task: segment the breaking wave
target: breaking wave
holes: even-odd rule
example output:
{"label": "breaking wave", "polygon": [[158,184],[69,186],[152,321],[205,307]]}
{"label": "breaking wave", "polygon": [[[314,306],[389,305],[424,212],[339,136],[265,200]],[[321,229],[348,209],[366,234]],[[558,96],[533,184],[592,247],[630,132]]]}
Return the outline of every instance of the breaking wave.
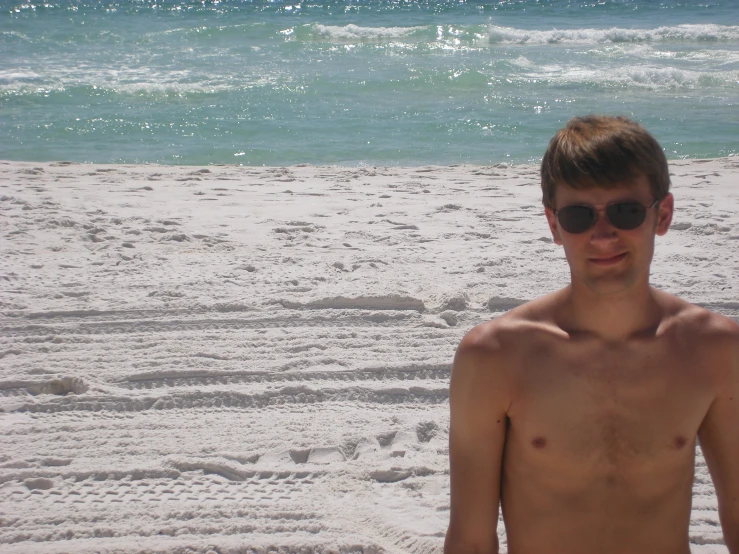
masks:
{"label": "breaking wave", "polygon": [[662,27],[651,29],[624,29],[626,28],[551,30],[541,31],[502,27],[491,25],[488,30],[488,39],[490,43],[536,44],[591,44],[614,43],[671,42],[739,42],[739,26],[727,26],[712,24],[706,24],[694,25],[687,24],[678,26]]}
{"label": "breaking wave", "polygon": [[713,24],[687,24],[646,29],[618,28],[598,29],[594,28],[534,30],[500,26],[492,24],[486,26],[476,25],[459,26],[451,25],[412,26],[406,27],[366,27],[353,24],[336,26],[313,23],[281,30],[283,35],[305,40],[322,39],[332,41],[364,41],[381,42],[402,39],[413,39],[417,41],[452,40],[466,43],[511,44],[568,44],[579,45],[612,43],[717,42],[739,43],[739,26],[732,26]]}

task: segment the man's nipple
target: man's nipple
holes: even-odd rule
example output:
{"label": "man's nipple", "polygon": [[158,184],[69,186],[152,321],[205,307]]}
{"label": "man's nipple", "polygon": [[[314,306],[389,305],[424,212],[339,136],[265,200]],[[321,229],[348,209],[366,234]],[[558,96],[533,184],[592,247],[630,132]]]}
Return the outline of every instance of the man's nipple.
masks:
{"label": "man's nipple", "polygon": [[674,439],[674,445],[677,450],[681,449],[687,444],[687,440],[685,437],[681,436],[676,436]]}
{"label": "man's nipple", "polygon": [[541,449],[547,446],[547,441],[545,437],[541,436],[538,436],[533,439],[532,439],[531,443],[534,448]]}

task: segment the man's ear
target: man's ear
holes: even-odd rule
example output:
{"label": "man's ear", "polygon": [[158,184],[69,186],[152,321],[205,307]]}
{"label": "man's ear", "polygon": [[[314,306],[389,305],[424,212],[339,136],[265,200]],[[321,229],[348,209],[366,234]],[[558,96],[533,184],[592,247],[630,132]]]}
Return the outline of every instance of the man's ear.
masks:
{"label": "man's ear", "polygon": [[552,209],[546,206],[545,207],[545,213],[550,230],[552,234],[553,242],[558,245],[562,245],[562,241],[558,229],[556,216]]}
{"label": "man's ear", "polygon": [[671,223],[674,211],[674,198],[672,194],[668,192],[667,196],[660,201],[658,206],[657,221],[655,232],[657,235],[661,236],[665,235],[668,230]]}

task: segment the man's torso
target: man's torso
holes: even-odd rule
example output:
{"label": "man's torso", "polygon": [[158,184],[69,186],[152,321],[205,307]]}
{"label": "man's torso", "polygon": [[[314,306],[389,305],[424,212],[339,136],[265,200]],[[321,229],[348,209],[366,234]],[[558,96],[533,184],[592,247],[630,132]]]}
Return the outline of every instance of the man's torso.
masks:
{"label": "man's torso", "polygon": [[690,331],[695,307],[682,303],[659,330],[616,344],[573,333],[564,333],[546,321],[512,316],[508,333],[509,348],[514,352],[513,396],[508,413],[508,424],[502,469],[501,496],[510,554],[521,552],[660,552],[689,553],[687,544],[696,434],[717,390],[711,371],[711,356]]}

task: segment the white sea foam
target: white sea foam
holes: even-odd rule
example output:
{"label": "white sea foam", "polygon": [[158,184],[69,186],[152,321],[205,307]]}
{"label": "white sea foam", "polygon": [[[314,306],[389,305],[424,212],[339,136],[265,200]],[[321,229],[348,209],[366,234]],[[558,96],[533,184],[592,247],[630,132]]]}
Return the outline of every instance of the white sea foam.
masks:
{"label": "white sea foam", "polygon": [[312,30],[319,35],[333,39],[342,40],[376,40],[390,38],[400,38],[408,36],[425,29],[425,27],[361,27],[354,24],[350,24],[345,26],[329,26],[316,23],[312,25]]}
{"label": "white sea foam", "polygon": [[[352,24],[341,26],[332,26],[315,23],[310,26],[311,31],[317,35],[337,40],[377,40],[408,37],[415,35],[421,35],[432,40],[445,41],[451,38],[464,42],[475,42],[481,40],[491,43],[538,44],[578,44],[668,42],[739,42],[739,26],[730,26],[714,24],[688,24],[640,29],[614,27],[606,29],[587,28],[583,29],[566,29],[532,30],[494,25],[488,25],[486,33],[480,33],[480,26],[461,26],[445,29],[440,26],[382,27],[365,27]],[[282,34],[293,34],[285,31]]]}
{"label": "white sea foam", "polygon": [[277,88],[289,85],[290,77],[277,74],[268,75],[255,73],[242,75],[235,79],[217,73],[195,72],[188,70],[159,70],[151,67],[125,68],[114,70],[103,68],[94,69],[84,66],[65,66],[61,64],[51,64],[43,74],[28,70],[0,70],[0,93],[13,94],[33,94],[68,90],[81,87],[90,87],[96,90],[125,94],[144,93],[164,93],[168,94],[209,93],[265,87]]}
{"label": "white sea foam", "polygon": [[601,59],[614,64],[624,63],[633,64],[635,60],[647,60],[653,63],[665,64],[667,63],[687,65],[688,64],[700,67],[702,71],[713,71],[723,67],[727,69],[733,64],[739,64],[739,50],[716,48],[706,48],[704,44],[698,48],[690,48],[686,49],[667,47],[659,43],[607,43],[593,46],[587,50],[587,54],[595,59]]}
{"label": "white sea foam", "polygon": [[19,69],[17,70],[0,70],[0,83],[14,83],[31,80],[35,80],[41,78],[41,75],[33,71]]}
{"label": "white sea foam", "polygon": [[531,69],[537,66],[530,60],[524,56],[520,56],[515,59],[510,61],[511,64],[518,67],[526,69]]}
{"label": "white sea foam", "polygon": [[0,30],[0,39],[4,40],[9,39],[19,39],[23,41],[31,42],[32,39],[27,35],[16,31]]}
{"label": "white sea foam", "polygon": [[660,27],[652,29],[631,29],[621,28],[599,29],[575,29],[561,30],[555,29],[544,31],[528,30],[491,25],[488,30],[488,39],[490,43],[541,44],[578,44],[660,42],[685,41],[718,42],[739,42],[739,26],[727,26],[712,24],[705,24],[693,25],[687,24],[669,27]]}
{"label": "white sea foam", "polygon": [[720,84],[728,85],[736,81],[736,72],[704,72],[681,69],[673,67],[657,67],[649,65],[642,66],[624,66],[597,70],[579,67],[571,67],[565,68],[553,66],[533,72],[519,78],[524,80],[533,78],[547,80],[557,83],[576,83],[603,86],[615,85],[628,88],[635,87],[653,90],[686,89],[691,89]]}

